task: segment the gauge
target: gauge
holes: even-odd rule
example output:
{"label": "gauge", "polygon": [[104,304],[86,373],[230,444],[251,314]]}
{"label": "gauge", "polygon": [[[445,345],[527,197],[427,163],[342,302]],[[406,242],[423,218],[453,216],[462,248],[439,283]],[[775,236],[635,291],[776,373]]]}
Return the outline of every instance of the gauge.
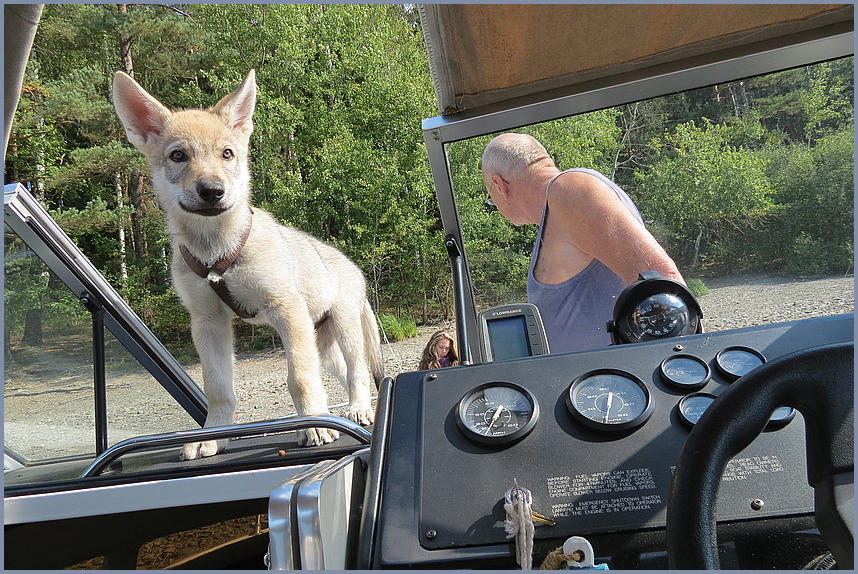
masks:
{"label": "gauge", "polygon": [[467,393],[459,402],[457,423],[464,435],[470,439],[485,444],[510,444],[523,438],[533,430],[538,419],[539,409],[535,396],[528,390],[516,384],[507,382],[491,382],[480,385]]}
{"label": "gauge", "polygon": [[671,293],[658,293],[643,300],[633,309],[631,323],[633,333],[639,340],[645,337],[660,338],[674,336],[689,323],[689,312],[688,307],[682,299]]}
{"label": "gauge", "polygon": [[789,423],[795,416],[796,412],[793,407],[783,406],[775,410],[765,428],[769,430],[780,428]]}
{"label": "gauge", "polygon": [[716,356],[716,364],[719,370],[730,380],[735,380],[766,362],[766,360],[761,353],[748,347],[735,346],[722,349]]}
{"label": "gauge", "polygon": [[660,366],[660,372],[663,379],[675,387],[685,390],[694,390],[702,388],[711,379],[711,371],[707,363],[700,358],[690,355],[674,355],[665,359]]}
{"label": "gauge", "polygon": [[682,421],[692,426],[696,424],[709,406],[716,398],[716,395],[698,392],[687,395],[680,400],[677,408]]}
{"label": "gauge", "polygon": [[570,386],[566,398],[567,407],[575,418],[587,426],[602,430],[627,430],[634,429],[645,423],[652,413],[652,398],[645,384],[635,376],[622,371],[610,369],[600,369],[583,375],[574,380]]}
{"label": "gauge", "polygon": [[613,313],[613,320],[607,325],[613,344],[636,343],[699,333],[701,329],[702,312],[696,298],[685,285],[677,281],[663,277],[655,271],[646,271],[639,274],[638,279],[624,289],[617,299]]}

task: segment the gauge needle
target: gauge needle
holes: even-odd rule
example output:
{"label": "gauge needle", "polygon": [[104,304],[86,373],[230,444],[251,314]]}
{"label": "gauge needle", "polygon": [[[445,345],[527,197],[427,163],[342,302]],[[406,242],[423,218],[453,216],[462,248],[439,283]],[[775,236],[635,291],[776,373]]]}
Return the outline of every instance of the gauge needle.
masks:
{"label": "gauge needle", "polygon": [[609,419],[611,407],[612,405],[613,393],[609,391],[608,395],[606,409],[605,417],[604,422],[607,423]]}
{"label": "gauge needle", "polygon": [[486,434],[488,435],[494,425],[494,424],[498,419],[504,407],[503,405],[500,405],[496,410],[492,419],[487,429]]}

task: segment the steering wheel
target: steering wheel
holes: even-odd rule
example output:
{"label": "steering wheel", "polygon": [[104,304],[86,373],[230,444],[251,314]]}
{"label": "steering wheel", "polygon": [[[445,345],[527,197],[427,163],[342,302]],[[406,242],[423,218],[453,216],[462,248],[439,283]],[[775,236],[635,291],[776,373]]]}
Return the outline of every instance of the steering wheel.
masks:
{"label": "steering wheel", "polygon": [[780,406],[791,406],[801,412],[805,419],[808,482],[814,489],[816,524],[840,569],[852,569],[854,565],[853,532],[854,436],[854,342],[812,348],[787,355],[758,367],[735,382],[714,401],[691,431],[680,456],[670,494],[667,511],[667,548],[670,567],[676,569],[718,569],[720,565],[718,556],[715,509],[720,479],[729,460],[738,454],[760,434],[774,411]]}

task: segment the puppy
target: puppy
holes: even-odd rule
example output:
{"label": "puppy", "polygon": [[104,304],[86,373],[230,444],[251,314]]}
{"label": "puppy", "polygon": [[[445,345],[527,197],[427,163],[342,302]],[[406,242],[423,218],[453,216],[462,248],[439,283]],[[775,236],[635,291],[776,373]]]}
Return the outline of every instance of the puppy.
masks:
{"label": "puppy", "polygon": [[[252,69],[239,87],[208,110],[170,111],[126,74],[117,71],[113,83],[113,102],[130,142],[145,156],[151,169],[155,193],[164,212],[173,247],[172,276],[176,291],[190,314],[192,337],[203,366],[204,391],[209,405],[206,427],[232,424],[236,403],[233,387],[234,362],[232,320],[234,312],[251,324],[268,324],[275,328],[284,342],[288,368],[288,387],[298,414],[327,413],[327,396],[319,374],[322,366],[336,376],[349,393],[348,419],[363,425],[374,423],[370,386],[383,378],[383,364],[375,316],[366,298],[366,281],[357,266],[338,250],[297,229],[281,225],[267,212],[250,206],[251,185],[248,158],[256,96],[255,73]],[[298,433],[299,444],[313,446],[337,440],[339,432],[315,427]],[[213,456],[227,445],[225,440],[184,445],[183,459]]]}

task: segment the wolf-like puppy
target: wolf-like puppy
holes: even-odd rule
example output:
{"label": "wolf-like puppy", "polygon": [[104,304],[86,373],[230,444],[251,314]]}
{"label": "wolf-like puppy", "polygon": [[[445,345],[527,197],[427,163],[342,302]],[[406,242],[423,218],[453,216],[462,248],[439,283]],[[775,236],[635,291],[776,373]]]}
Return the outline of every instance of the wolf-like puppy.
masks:
{"label": "wolf-like puppy", "polygon": [[[175,288],[190,314],[192,337],[202,363],[204,389],[209,405],[206,427],[232,424],[236,403],[233,387],[234,360],[232,322],[233,311],[252,324],[267,323],[275,328],[284,342],[288,367],[288,387],[298,414],[327,413],[327,396],[319,374],[322,365],[338,378],[349,393],[348,418],[362,425],[372,424],[371,384],[384,376],[375,316],[366,298],[365,279],[357,266],[338,250],[294,228],[281,225],[268,212],[250,206],[251,191],[248,152],[256,94],[255,73],[252,69],[239,87],[208,110],[170,111],[126,74],[117,71],[113,81],[113,102],[130,142],[145,156],[151,169],[155,192],[166,217],[173,250],[172,275]],[[183,459],[213,456],[227,445],[225,440],[184,445]],[[338,431],[315,428],[299,432],[298,440],[301,445],[319,445],[338,439]]]}

